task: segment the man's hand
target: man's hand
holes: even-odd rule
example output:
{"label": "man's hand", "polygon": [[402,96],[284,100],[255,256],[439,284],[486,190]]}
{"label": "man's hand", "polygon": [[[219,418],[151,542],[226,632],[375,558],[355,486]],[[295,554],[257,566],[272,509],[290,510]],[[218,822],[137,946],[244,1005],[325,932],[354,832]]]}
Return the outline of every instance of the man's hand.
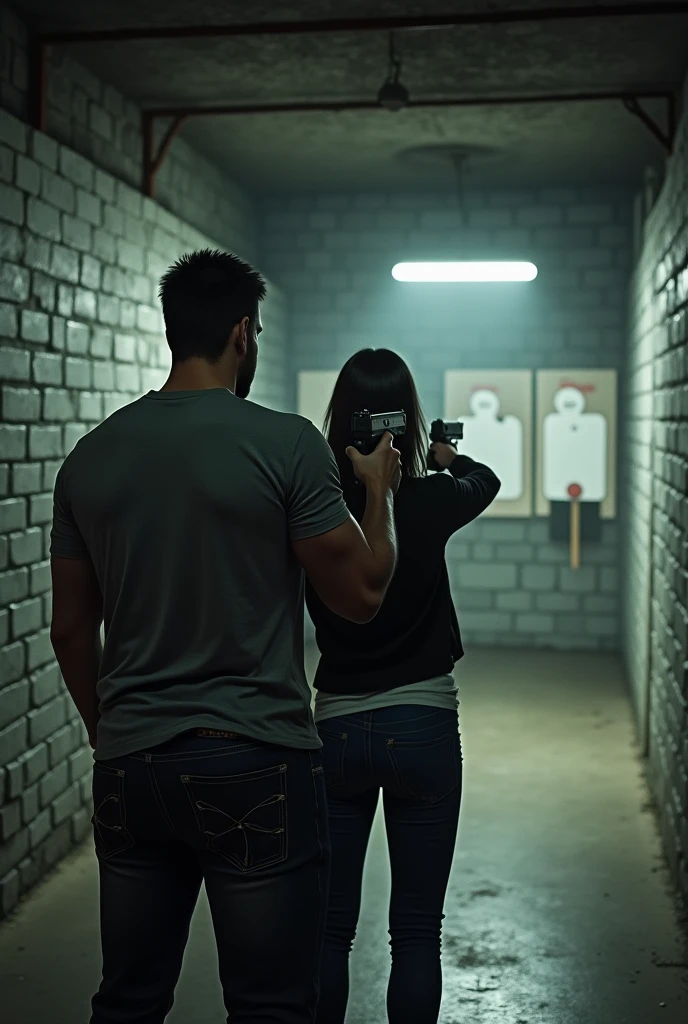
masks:
{"label": "man's hand", "polygon": [[353,465],[355,475],[367,488],[385,491],[391,490],[395,494],[400,484],[401,478],[400,452],[392,446],[393,435],[386,431],[377,446],[371,454],[364,456],[354,447],[347,448],[346,453]]}
{"label": "man's hand", "polygon": [[443,469],[448,469],[458,454],[456,448],[452,445],[440,442],[434,442],[430,447],[434,454],[436,462]]}

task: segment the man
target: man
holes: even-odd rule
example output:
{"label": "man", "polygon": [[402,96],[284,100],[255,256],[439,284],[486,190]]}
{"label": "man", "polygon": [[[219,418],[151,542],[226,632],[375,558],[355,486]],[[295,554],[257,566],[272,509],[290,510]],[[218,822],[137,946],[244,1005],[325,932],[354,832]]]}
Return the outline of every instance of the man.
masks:
{"label": "man", "polygon": [[93,1002],[92,1024],[161,1023],[170,1009],[201,881],[205,882],[213,918],[226,1009],[233,1024],[304,1024],[314,1019],[329,858],[321,759],[303,666],[303,569],[329,608],[356,623],[371,620],[382,602],[397,557],[391,506],[399,475],[399,455],[387,434],[377,451],[365,459],[352,450],[358,476],[367,487],[366,515],[359,529],[344,505],[333,455],[317,428],[301,417],[273,412],[246,401],[256,369],[264,280],[236,256],[206,250],[183,257],[163,276],[160,293],[173,366],[165,385],[120,410],[80,440],[61,468],[55,487],[52,545],[53,604],[52,641],[62,672],[94,747],[93,824],[100,874],[103,980]]}

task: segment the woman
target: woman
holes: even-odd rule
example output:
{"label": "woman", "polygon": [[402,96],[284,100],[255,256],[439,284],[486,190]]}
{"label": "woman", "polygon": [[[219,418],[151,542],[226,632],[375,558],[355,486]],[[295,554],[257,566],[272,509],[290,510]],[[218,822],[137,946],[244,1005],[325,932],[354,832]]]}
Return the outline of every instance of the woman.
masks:
{"label": "woman", "polygon": [[415,385],[406,363],[392,351],[366,349],[353,356],[341,371],[326,415],[325,430],[339,466],[345,499],[355,519],[362,519],[366,490],[357,484],[346,449],[351,443],[351,415],[363,409],[379,412],[403,409],[407,417],[406,434],[393,442],[401,452],[402,480],[394,503],[399,552],[397,569],[377,618],[365,625],[353,625],[330,612],[308,586],[307,599],[321,656],[315,679],[315,718],[323,743],[333,858],[329,908],[322,962],[318,1024],[343,1024],[348,996],[348,960],[358,921],[364,858],[381,788],[393,879],[390,913],[392,964],[387,1000],[389,1024],[436,1024],[441,998],[440,934],[444,900],[455,846],[461,794],[461,753],[453,666],[463,653],[445,562],[445,544],[455,532],[487,509],[501,486],[493,472],[445,444],[432,444],[436,462],[450,473],[426,473],[427,434]]}

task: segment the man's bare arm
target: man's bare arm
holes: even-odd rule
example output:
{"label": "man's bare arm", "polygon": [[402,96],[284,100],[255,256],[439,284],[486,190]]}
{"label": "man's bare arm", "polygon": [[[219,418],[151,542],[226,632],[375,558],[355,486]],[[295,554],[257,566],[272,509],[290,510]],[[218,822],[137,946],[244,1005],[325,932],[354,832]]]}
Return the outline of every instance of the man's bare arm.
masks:
{"label": "man's bare arm", "polygon": [[312,538],[293,542],[293,549],[315,591],[330,610],[348,620],[360,624],[368,622],[378,613],[394,571],[396,559],[396,542],[392,514],[392,495],[373,502],[369,498],[366,511],[369,520],[360,527],[353,518],[330,532]]}
{"label": "man's bare arm", "polygon": [[96,687],[101,654],[100,628],[103,617],[102,596],[92,563],[88,558],[67,558],[52,556],[51,567],[53,589],[51,642],[67,688],[83,720],[92,748],[96,742],[96,729],[99,717]]}
{"label": "man's bare arm", "polygon": [[395,568],[397,548],[393,514],[393,497],[399,483],[399,453],[391,447],[392,435],[386,434],[373,454],[363,457],[354,448],[347,451],[354,464],[355,473],[366,488],[366,509],[360,528],[353,518],[333,530],[315,537],[293,542],[293,549],[314,588],[325,605],[336,614],[353,622],[362,624],[370,621],[380,608]]}

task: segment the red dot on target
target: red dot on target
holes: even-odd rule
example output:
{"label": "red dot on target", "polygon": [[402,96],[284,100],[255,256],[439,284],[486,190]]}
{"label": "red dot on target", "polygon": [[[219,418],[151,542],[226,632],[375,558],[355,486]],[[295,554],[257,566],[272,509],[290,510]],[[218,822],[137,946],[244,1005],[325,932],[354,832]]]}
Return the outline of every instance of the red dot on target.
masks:
{"label": "red dot on target", "polygon": [[582,488],[579,484],[573,483],[568,486],[568,492],[569,496],[573,499],[579,498],[582,493]]}

